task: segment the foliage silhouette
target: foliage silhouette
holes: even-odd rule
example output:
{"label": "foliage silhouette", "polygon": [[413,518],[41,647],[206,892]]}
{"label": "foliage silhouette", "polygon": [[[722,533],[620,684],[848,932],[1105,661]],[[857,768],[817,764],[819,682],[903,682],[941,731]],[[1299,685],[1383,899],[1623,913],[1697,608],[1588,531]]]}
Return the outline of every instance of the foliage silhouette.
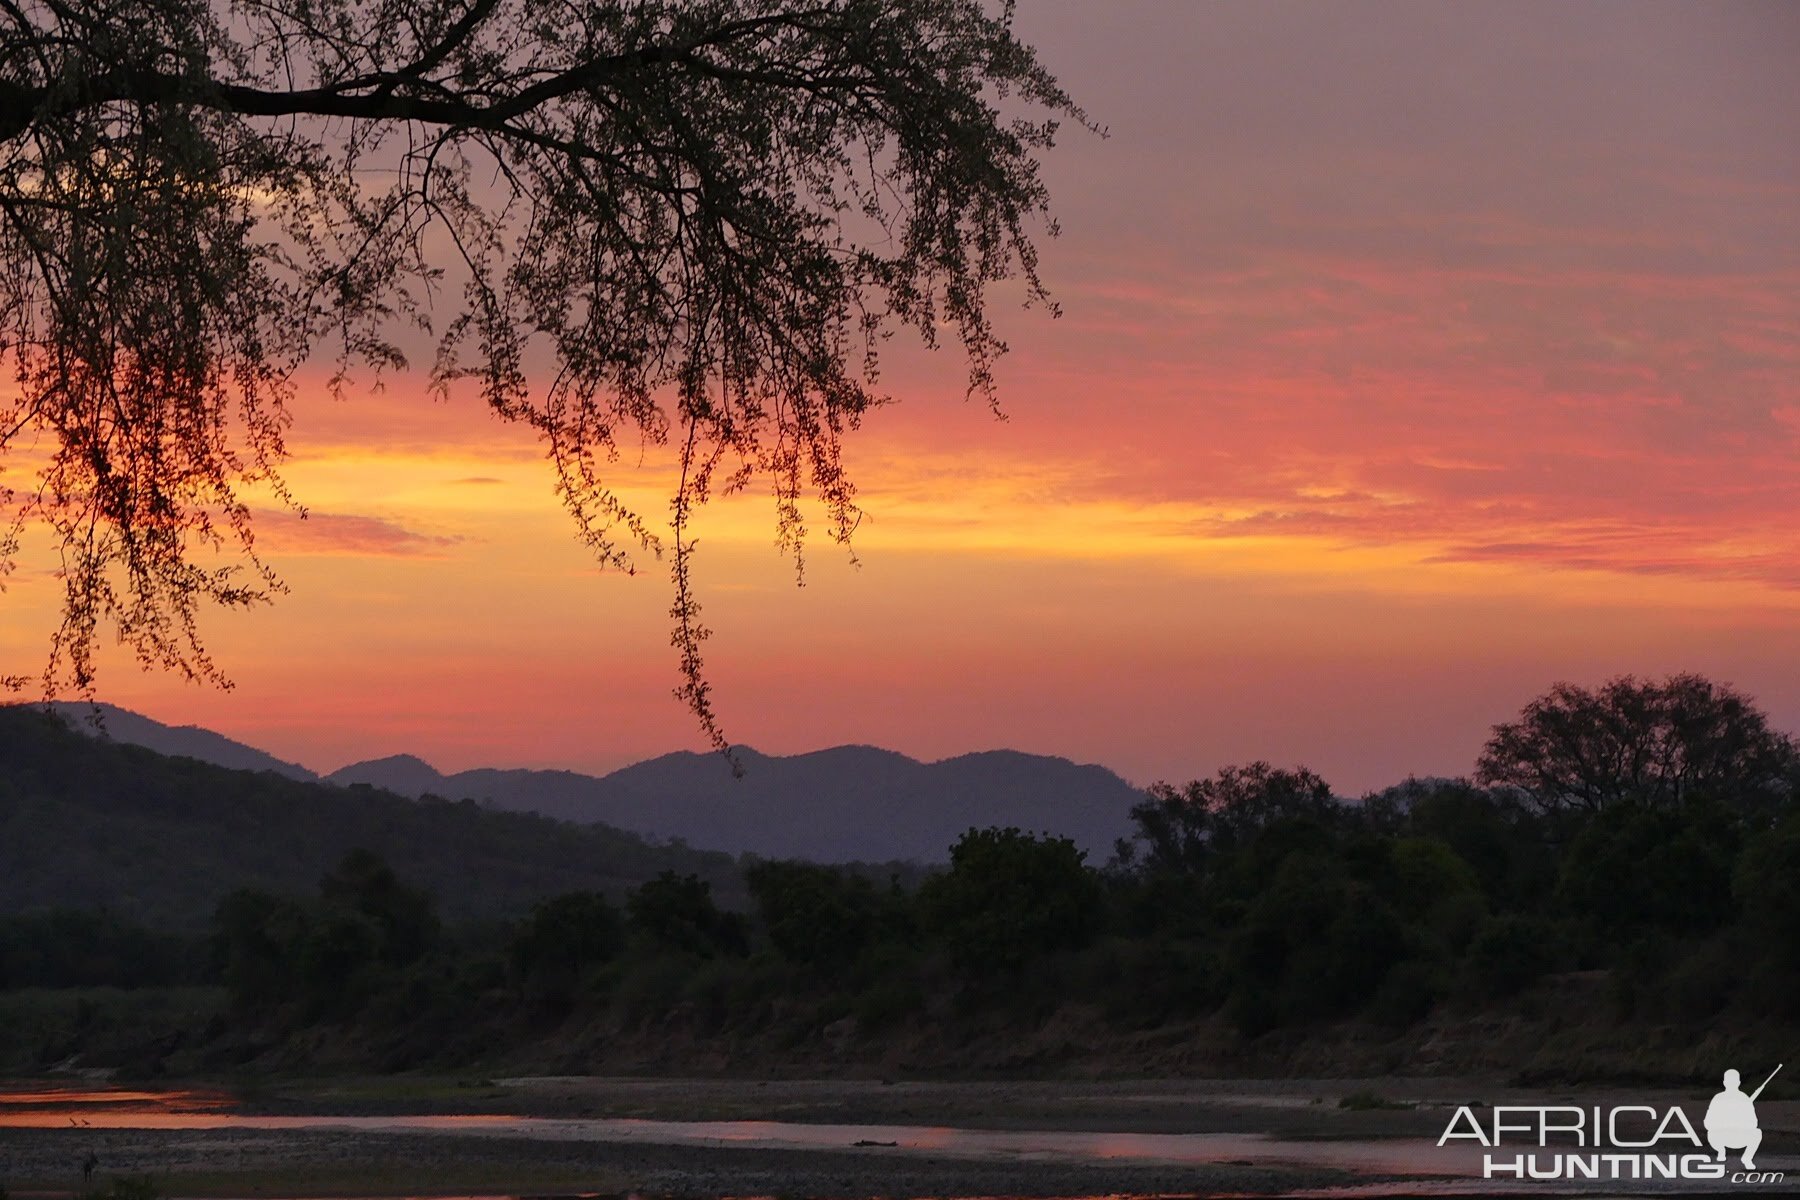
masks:
{"label": "foliage silhouette", "polygon": [[926,880],[919,893],[921,924],[926,933],[943,943],[960,969],[977,980],[1020,969],[1028,960],[1049,952],[1083,946],[1099,928],[1101,890],[1095,873],[1084,865],[1084,854],[1068,839],[1026,834],[1015,828],[970,830],[951,849],[950,870]]}
{"label": "foliage silhouette", "polygon": [[626,570],[666,548],[646,514],[627,510],[610,484],[610,465],[632,440],[674,447],[681,480],[671,497],[673,608],[682,697],[715,737],[690,566],[694,506],[760,478],[774,494],[779,545],[801,566],[811,492],[829,538],[847,545],[859,516],[840,441],[879,402],[879,351],[890,330],[908,327],[931,346],[946,329],[967,354],[970,392],[993,399],[993,362],[1005,349],[988,319],[990,288],[1013,276],[1045,307],[1033,231],[1053,231],[1038,163],[1063,119],[1086,120],[1000,13],[976,0],[603,0],[574,10],[530,0],[319,1],[298,9],[246,0],[27,0],[0,8],[0,347],[20,389],[0,413],[0,451],[41,438],[50,455],[38,484],[11,493],[19,521],[44,521],[62,548],[66,606],[44,682],[92,688],[99,625],[109,621],[143,661],[196,678],[223,679],[199,638],[203,606],[258,604],[284,589],[252,545],[257,504],[298,506],[279,476],[300,364],[324,353],[339,371],[403,367],[407,325],[436,339],[430,385],[447,393],[467,381],[495,413],[539,432],[580,535],[604,564]]}
{"label": "foliage silhouette", "polygon": [[1694,805],[1676,812],[1626,804],[1598,812],[1581,827],[1562,856],[1558,895],[1569,909],[1610,932],[1623,928],[1705,932],[1720,927],[1732,914],[1732,872],[1741,841],[1722,807]]}
{"label": "foliage silhouette", "polygon": [[1154,784],[1130,815],[1137,826],[1134,842],[1120,842],[1120,859],[1129,867],[1141,860],[1145,868],[1156,873],[1201,875],[1212,857],[1236,849],[1267,824],[1284,817],[1330,817],[1336,809],[1328,784],[1308,769],[1283,770],[1261,761],[1244,766],[1226,766],[1209,779],[1193,781],[1179,790],[1165,783]]}
{"label": "foliage silhouette", "polygon": [[624,923],[618,910],[597,892],[572,892],[536,904],[529,917],[513,935],[508,946],[508,958],[525,991],[552,1009],[564,1010],[573,1005],[583,980],[623,951],[625,940]]}
{"label": "foliage silhouette", "polygon": [[184,984],[201,976],[204,964],[194,941],[176,934],[153,931],[108,910],[53,908],[0,915],[0,990],[29,987],[65,988],[110,985],[161,986]]}
{"label": "foliage silhouette", "polygon": [[890,911],[893,906],[866,878],[829,867],[797,862],[766,861],[754,864],[746,870],[746,882],[772,947],[790,961],[826,972],[841,972],[855,962],[881,934],[894,927],[896,916]]}
{"label": "foliage silhouette", "polygon": [[1517,721],[1497,725],[1477,765],[1479,781],[1519,788],[1532,803],[1548,813],[1578,808],[1592,813],[1623,802],[1673,809],[1702,798],[1766,817],[1773,807],[1791,798],[1796,760],[1794,741],[1768,727],[1766,718],[1745,695],[1690,673],[1647,682],[1625,675],[1592,690],[1561,682],[1526,706]]}
{"label": "foliage silhouette", "polygon": [[352,850],[335,869],[322,878],[319,891],[324,902],[369,922],[376,936],[376,953],[383,963],[402,966],[423,956],[438,938],[439,924],[430,894],[401,883],[389,865],[373,852],[361,847]]}
{"label": "foliage silhouette", "polygon": [[694,875],[678,875],[670,869],[641,885],[626,898],[626,909],[632,931],[656,946],[688,953],[704,958],[720,955],[742,955],[748,952],[748,931],[742,914],[720,910],[712,897],[710,883]]}

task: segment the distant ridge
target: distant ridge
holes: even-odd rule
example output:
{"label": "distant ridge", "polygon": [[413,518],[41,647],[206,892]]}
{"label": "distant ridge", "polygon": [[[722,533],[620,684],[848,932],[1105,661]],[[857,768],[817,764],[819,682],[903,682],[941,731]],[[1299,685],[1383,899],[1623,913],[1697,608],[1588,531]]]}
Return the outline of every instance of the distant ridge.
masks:
{"label": "distant ridge", "polygon": [[412,797],[430,793],[452,799],[472,798],[503,809],[534,812],[580,823],[599,822],[651,836],[679,839],[698,848],[820,861],[943,861],[952,843],[969,827],[1009,826],[1070,837],[1097,862],[1108,855],[1115,840],[1127,834],[1129,809],[1141,794],[1112,771],[1055,757],[992,750],[926,764],[896,752],[869,746],[842,746],[793,756],[771,756],[740,747],[744,775],[736,779],[719,755],[675,752],[598,777],[566,771],[477,769],[446,776],[410,755],[353,764],[325,777],[328,783],[371,783]]}
{"label": "distant ridge", "polygon": [[108,703],[54,702],[47,707],[75,731],[91,736],[142,747],[170,757],[184,757],[235,770],[272,771],[287,778],[310,782],[319,780],[319,775],[300,765],[285,761],[260,750],[198,726],[169,726],[132,711]]}
{"label": "distant ridge", "polygon": [[363,784],[415,799],[426,794],[447,795],[442,789],[446,779],[422,758],[408,754],[400,754],[377,759],[364,761],[342,769],[323,778],[327,782],[343,786]]}
{"label": "distant ridge", "polygon": [[270,771],[294,780],[369,786],[414,799],[429,794],[452,800],[473,799],[502,810],[533,813],[582,824],[600,823],[651,838],[679,840],[700,849],[827,862],[945,861],[950,845],[969,827],[1008,826],[1070,837],[1098,863],[1129,830],[1128,812],[1141,793],[1107,768],[1010,750],[983,751],[929,763],[883,748],[849,744],[793,756],[772,756],[741,746],[742,779],[715,753],[675,752],[596,777],[569,771],[482,768],[446,776],[415,755],[400,754],[353,764],[324,776],[197,726],[172,727],[114,705],[99,705],[104,734],[89,724],[90,705],[68,702],[53,707],[78,732],[238,770]]}

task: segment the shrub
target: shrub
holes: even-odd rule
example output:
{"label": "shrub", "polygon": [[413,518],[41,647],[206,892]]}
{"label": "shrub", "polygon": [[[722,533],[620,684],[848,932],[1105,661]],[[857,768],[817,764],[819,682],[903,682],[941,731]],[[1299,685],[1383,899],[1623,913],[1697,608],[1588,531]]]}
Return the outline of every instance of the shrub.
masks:
{"label": "shrub", "polygon": [[1541,919],[1513,914],[1507,914],[1490,919],[1476,933],[1464,955],[1465,986],[1472,995],[1481,998],[1499,998],[1515,994],[1553,968],[1557,958],[1556,940],[1549,925]]}
{"label": "shrub", "polygon": [[1424,1018],[1447,992],[1442,969],[1435,964],[1414,959],[1398,963],[1388,974],[1367,1005],[1366,1015],[1372,1020],[1394,1028],[1405,1028]]}
{"label": "shrub", "polygon": [[1340,1015],[1367,1004],[1390,970],[1407,953],[1405,934],[1395,914],[1369,888],[1350,880],[1337,860],[1313,852],[1289,855],[1269,886],[1254,900],[1234,944],[1233,960],[1240,982],[1231,1009],[1242,1030],[1250,1035],[1284,1024]]}
{"label": "shrub", "polygon": [[1019,971],[1026,963],[1043,954],[1083,946],[1097,930],[1102,909],[1101,887],[1097,875],[1083,864],[1085,856],[1068,838],[1034,837],[1015,828],[970,830],[951,848],[951,869],[928,880],[919,892],[919,906],[926,930],[945,946],[956,965],[968,976],[982,978]]}
{"label": "shrub", "polygon": [[632,930],[653,945],[705,957],[748,953],[748,930],[742,914],[721,911],[711,897],[711,884],[692,874],[682,876],[668,869],[629,894],[626,906]]}
{"label": "shrub", "polygon": [[1705,931],[1721,926],[1732,914],[1732,866],[1736,847],[1730,821],[1724,811],[1696,806],[1676,811],[1653,809],[1635,803],[1622,803],[1590,817],[1570,845],[1562,861],[1557,896],[1565,911],[1592,924],[1613,938],[1640,930]]}
{"label": "shrub", "polygon": [[567,1010],[574,1002],[582,982],[598,968],[613,959],[624,947],[624,926],[618,911],[599,893],[573,891],[538,904],[508,942],[507,957],[526,994],[554,1010]]}
{"label": "shrub", "polygon": [[785,959],[826,972],[841,972],[848,968],[883,931],[884,898],[867,879],[829,867],[806,863],[766,861],[755,864],[746,873],[746,880],[772,945]]}

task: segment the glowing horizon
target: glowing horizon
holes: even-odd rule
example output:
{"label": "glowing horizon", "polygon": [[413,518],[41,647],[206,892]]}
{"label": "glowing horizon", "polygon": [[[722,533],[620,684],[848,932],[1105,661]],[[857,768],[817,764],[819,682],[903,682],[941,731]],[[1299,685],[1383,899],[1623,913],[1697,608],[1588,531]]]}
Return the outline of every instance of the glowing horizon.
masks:
{"label": "glowing horizon", "polygon": [[[867,741],[928,759],[1003,746],[1103,763],[1137,783],[1198,777],[1232,761],[1306,762],[1344,793],[1470,768],[1488,729],[1553,682],[1698,670],[1752,694],[1781,729],[1800,729],[1800,125],[1789,69],[1800,20],[1784,6],[1573,5],[1560,9],[1158,4],[1145,1],[1094,18],[1080,6],[1022,5],[1017,24],[1112,137],[1066,136],[1048,171],[1066,236],[1045,246],[1045,273],[1067,315],[1001,312],[1003,423],[961,400],[961,364],[899,348],[884,381],[902,403],[874,412],[846,447],[865,511],[854,570],[824,537],[813,538],[805,589],[773,548],[774,512],[762,493],[712,504],[700,515],[698,573],[718,715],[735,741],[782,753]],[[257,543],[294,589],[274,607],[212,618],[208,642],[238,689],[216,694],[106,660],[99,696],[172,724],[198,723],[316,769],[408,751],[447,771],[490,765],[604,770],[702,741],[675,700],[666,573],[600,574],[575,539],[532,438],[465,401],[440,405],[407,376],[343,406],[303,387],[286,475],[310,518],[265,511]],[[26,674],[42,660],[58,597],[44,557],[27,555],[8,587],[0,650]],[[666,518],[670,464],[653,449],[619,464],[621,488],[648,518]]]}

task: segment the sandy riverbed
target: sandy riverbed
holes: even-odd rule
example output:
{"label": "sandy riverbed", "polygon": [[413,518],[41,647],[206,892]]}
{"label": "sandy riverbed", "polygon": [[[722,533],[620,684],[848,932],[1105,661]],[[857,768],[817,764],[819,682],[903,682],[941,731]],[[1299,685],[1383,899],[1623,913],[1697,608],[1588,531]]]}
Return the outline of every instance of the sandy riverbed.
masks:
{"label": "sandy riverbed", "polygon": [[[194,1196],[332,1196],[621,1193],[681,1196],[1048,1196],[1253,1193],[1276,1194],[1381,1181],[1427,1183],[1430,1158],[1393,1170],[1389,1147],[1403,1159],[1432,1144],[1458,1104],[1567,1102],[1576,1096],[1523,1092],[1467,1079],[1399,1080],[973,1082],[785,1081],[596,1078],[452,1079],[391,1078],[283,1083],[238,1091],[217,1111],[292,1124],[279,1128],[124,1129],[69,1124],[55,1128],[0,1128],[0,1180],[15,1193],[74,1189],[88,1154],[99,1160],[99,1175],[153,1174],[166,1194]],[[575,1136],[577,1126],[601,1126],[620,1117],[646,1121],[761,1121],[793,1126],[822,1125],[1003,1131],[943,1153],[928,1143],[856,1146],[850,1133],[806,1147],[708,1138],[670,1145],[654,1139]],[[1229,1149],[1205,1162],[1156,1161],[1156,1154],[1136,1151],[1114,1160],[1084,1160],[1080,1147],[1098,1131],[1128,1135],[1214,1135]],[[443,1121],[429,1129],[380,1128],[383,1117],[455,1114],[572,1119],[572,1128],[517,1137],[501,1123],[472,1136]],[[1655,1102],[1643,1092],[1582,1091],[1579,1103]],[[1766,1114],[1771,1136],[1788,1142],[1796,1117],[1782,1105]],[[1268,1144],[1238,1134],[1262,1134],[1307,1151],[1298,1162]],[[305,1123],[314,1117],[351,1118],[356,1128],[321,1128]],[[1067,1148],[1042,1133],[1067,1130]]]}

